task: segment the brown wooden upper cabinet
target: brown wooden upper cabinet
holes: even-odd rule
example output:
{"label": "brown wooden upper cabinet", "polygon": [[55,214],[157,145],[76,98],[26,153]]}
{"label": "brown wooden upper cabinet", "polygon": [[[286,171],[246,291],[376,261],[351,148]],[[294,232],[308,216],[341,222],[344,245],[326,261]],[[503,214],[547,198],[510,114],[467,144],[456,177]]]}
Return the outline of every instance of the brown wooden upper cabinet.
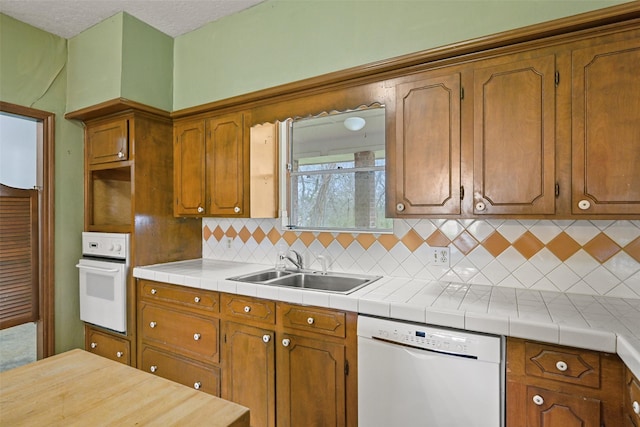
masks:
{"label": "brown wooden upper cabinet", "polygon": [[175,123],[174,129],[174,203],[174,215],[179,216],[209,216],[242,217],[248,216],[249,192],[249,132],[244,127],[249,114],[240,112],[214,117]]}
{"label": "brown wooden upper cabinet", "polygon": [[397,215],[461,214],[460,181],[461,144],[460,131],[460,96],[461,92],[460,73],[455,73],[438,76],[433,73],[425,73],[420,80],[396,85],[396,110],[395,169],[395,211]]}
{"label": "brown wooden upper cabinet", "polygon": [[573,214],[640,214],[640,39],[636,38],[572,51],[572,139],[572,183],[573,189],[571,209]]}
{"label": "brown wooden upper cabinet", "polygon": [[88,163],[89,165],[119,161],[124,161],[128,160],[129,154],[129,120],[124,118],[88,127],[86,133],[88,151],[87,156]]}
{"label": "brown wooden upper cabinet", "polygon": [[555,56],[551,55],[536,58],[520,60],[518,55],[513,55],[508,62],[483,68],[481,62],[473,72],[474,135],[473,152],[473,193],[468,196],[473,198],[473,214],[554,214],[555,207]]}

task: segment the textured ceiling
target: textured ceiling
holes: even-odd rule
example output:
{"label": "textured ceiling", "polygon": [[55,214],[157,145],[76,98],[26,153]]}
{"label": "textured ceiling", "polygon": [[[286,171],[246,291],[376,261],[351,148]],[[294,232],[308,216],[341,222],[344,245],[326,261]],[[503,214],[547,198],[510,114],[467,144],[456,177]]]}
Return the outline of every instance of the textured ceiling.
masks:
{"label": "textured ceiling", "polygon": [[248,8],[265,0],[0,0],[0,12],[31,25],[64,38],[71,38],[90,27],[120,12],[124,11],[170,36],[175,37],[201,27],[205,24]]}

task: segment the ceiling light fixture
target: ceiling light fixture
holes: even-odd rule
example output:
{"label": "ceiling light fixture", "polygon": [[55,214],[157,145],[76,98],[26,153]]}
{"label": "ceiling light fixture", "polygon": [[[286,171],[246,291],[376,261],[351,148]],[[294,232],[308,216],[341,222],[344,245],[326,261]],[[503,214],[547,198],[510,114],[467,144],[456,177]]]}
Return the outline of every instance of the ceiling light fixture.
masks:
{"label": "ceiling light fixture", "polygon": [[365,119],[364,119],[360,117],[350,117],[344,120],[344,125],[348,130],[353,131],[358,131],[362,129],[365,125],[366,123]]}

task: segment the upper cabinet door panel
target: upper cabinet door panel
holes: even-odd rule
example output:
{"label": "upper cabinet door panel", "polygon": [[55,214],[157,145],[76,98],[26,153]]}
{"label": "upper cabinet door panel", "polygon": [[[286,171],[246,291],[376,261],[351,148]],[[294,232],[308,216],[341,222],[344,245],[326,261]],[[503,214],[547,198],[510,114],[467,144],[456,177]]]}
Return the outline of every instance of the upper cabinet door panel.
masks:
{"label": "upper cabinet door panel", "polygon": [[174,129],[174,188],[175,192],[174,203],[174,212],[176,216],[185,215],[204,215],[205,203],[205,120],[197,120],[192,122],[178,123]]}
{"label": "upper cabinet door panel", "polygon": [[553,214],[555,210],[555,55],[517,61],[491,67],[474,69],[474,214]]}
{"label": "upper cabinet door panel", "polygon": [[244,214],[244,201],[245,169],[244,165],[246,153],[243,117],[242,113],[237,113],[210,119],[207,123],[208,135],[206,153],[206,179],[208,190],[207,200],[209,207],[208,212],[213,215],[240,216]]}
{"label": "upper cabinet door panel", "polygon": [[87,128],[87,147],[89,151],[87,159],[90,165],[118,161],[128,160],[129,156],[128,147],[128,136],[129,120],[123,119],[97,125],[89,125]]}
{"label": "upper cabinet door panel", "polygon": [[627,41],[603,45],[574,51],[572,55],[572,70],[573,96],[572,101],[573,175],[572,214],[640,214],[640,40],[636,38]]}
{"label": "upper cabinet door panel", "polygon": [[397,177],[396,186],[395,212],[398,216],[417,214],[460,214],[460,151],[461,147],[460,130],[460,74],[453,74],[437,77],[426,74],[424,79],[417,81],[401,84],[396,87],[396,109],[397,113],[395,150],[396,156],[395,172]]}

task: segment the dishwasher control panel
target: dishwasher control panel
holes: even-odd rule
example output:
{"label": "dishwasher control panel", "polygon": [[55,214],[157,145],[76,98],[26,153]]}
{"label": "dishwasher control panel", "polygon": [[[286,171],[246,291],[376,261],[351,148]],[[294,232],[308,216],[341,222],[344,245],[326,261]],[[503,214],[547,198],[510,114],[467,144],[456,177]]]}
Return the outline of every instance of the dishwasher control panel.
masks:
{"label": "dishwasher control panel", "polygon": [[[442,328],[430,325],[409,323],[393,320],[362,316],[358,317],[358,335],[364,337],[375,339],[421,349],[476,359],[496,358],[500,360],[501,354],[486,354],[487,340],[499,343],[500,337]],[[492,347],[500,349],[500,345]]]}

